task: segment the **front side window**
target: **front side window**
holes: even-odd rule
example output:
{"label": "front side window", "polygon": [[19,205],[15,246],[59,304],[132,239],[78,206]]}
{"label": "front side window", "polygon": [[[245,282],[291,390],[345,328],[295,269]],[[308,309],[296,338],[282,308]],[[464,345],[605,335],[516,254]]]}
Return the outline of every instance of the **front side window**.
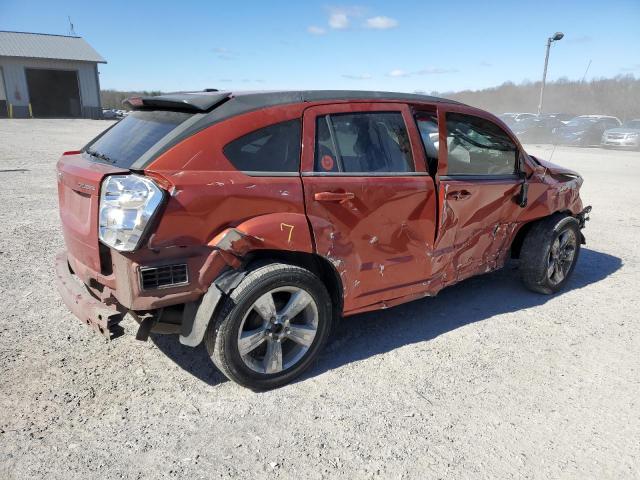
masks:
{"label": "front side window", "polygon": [[408,134],[401,112],[369,112],[318,116],[316,122],[315,172],[373,173],[391,173],[414,172],[414,166]]}
{"label": "front side window", "polygon": [[301,123],[299,118],[265,127],[245,135],[231,142],[224,147],[223,152],[236,169],[243,171],[270,172],[299,172],[301,134]]}
{"label": "front side window", "polygon": [[490,121],[474,116],[455,113],[448,113],[446,117],[448,161],[448,175],[511,175],[517,172],[517,147],[507,134],[499,127]]}

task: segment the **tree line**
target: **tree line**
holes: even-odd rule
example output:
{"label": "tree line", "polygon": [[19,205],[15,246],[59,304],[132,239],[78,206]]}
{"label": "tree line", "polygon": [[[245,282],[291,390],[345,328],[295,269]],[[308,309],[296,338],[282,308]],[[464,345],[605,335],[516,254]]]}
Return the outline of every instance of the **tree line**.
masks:
{"label": "tree line", "polygon": [[[640,117],[640,80],[631,75],[603,79],[595,79],[587,82],[562,79],[546,84],[544,97],[543,112],[550,113],[566,113],[578,115],[591,114],[613,115],[625,120]],[[496,114],[507,112],[537,112],[541,81],[516,84],[508,81],[499,86],[480,90],[468,90],[456,92],[431,92],[432,95],[448,98],[487,110]],[[103,108],[123,109],[122,101],[131,96],[148,96],[159,95],[163,93],[159,91],[128,91],[102,90],[101,97]]]}
{"label": "tree line", "polygon": [[[631,75],[603,79],[596,79],[586,82],[561,79],[546,84],[544,94],[543,113],[568,113],[577,115],[596,114],[616,116],[623,121],[640,117],[640,80]],[[495,114],[507,112],[529,112],[536,113],[539,100],[541,81],[517,84],[506,82],[497,87],[478,90],[468,90],[457,92],[431,92],[435,95],[451,99],[487,110]]]}

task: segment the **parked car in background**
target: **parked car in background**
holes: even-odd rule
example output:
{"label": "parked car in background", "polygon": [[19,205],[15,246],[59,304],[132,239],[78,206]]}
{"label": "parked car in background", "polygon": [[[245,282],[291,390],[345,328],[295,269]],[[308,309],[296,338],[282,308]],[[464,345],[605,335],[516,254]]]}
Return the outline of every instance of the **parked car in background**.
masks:
{"label": "parked car in background", "polygon": [[118,114],[115,110],[111,109],[103,109],[102,111],[102,115],[103,119],[106,119],[111,120],[120,118]]}
{"label": "parked car in background", "polygon": [[636,119],[625,122],[621,127],[606,130],[602,135],[601,144],[604,147],[624,148],[633,149],[640,149],[640,119]]}
{"label": "parked car in background", "polygon": [[542,118],[549,118],[557,120],[565,124],[567,123],[572,119],[576,117],[576,115],[574,114],[562,113],[545,113],[547,114],[542,114],[537,117]]}
{"label": "parked car in background", "polygon": [[510,128],[522,143],[553,143],[554,139],[554,130],[564,126],[564,123],[552,116],[537,116],[532,118],[527,118],[518,122]]}
{"label": "parked car in background", "polygon": [[603,133],[609,129],[618,127],[622,124],[617,117],[600,115],[583,115],[574,118],[564,125],[555,129],[554,134],[556,143],[561,144],[580,146],[589,146],[600,145]]}
{"label": "parked car in background", "polygon": [[464,279],[502,268],[509,257],[518,258],[522,281],[532,290],[547,295],[563,289],[574,270],[584,238],[581,232],[591,207],[584,208],[579,194],[583,179],[578,173],[527,154],[517,139],[491,113],[436,97],[384,92],[323,91],[238,93],[208,92],[129,99],[134,112],[79,150],[64,152],[57,165],[60,214],[66,249],[56,257],[57,287],[70,310],[88,325],[111,339],[126,312],[140,323],[137,337],[145,341],[151,332],[180,334],[180,342],[193,348],[204,343],[214,364],[229,378],[252,389],[262,390],[286,384],[311,367],[340,317],[386,308],[434,294]]}
{"label": "parked car in background", "polygon": [[497,116],[502,120],[502,121],[510,127],[523,120],[530,118],[535,118],[537,114],[529,113],[509,113],[508,112]]}

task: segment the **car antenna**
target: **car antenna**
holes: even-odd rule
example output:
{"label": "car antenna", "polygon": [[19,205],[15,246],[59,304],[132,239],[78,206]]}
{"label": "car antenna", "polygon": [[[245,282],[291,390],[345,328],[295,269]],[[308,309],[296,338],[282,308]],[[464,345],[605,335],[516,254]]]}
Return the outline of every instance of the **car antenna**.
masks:
{"label": "car antenna", "polygon": [[[557,144],[553,144],[553,149],[550,156],[549,157],[547,161],[550,162],[551,162],[552,159],[556,149],[557,148]],[[546,176],[546,173],[548,169],[545,165],[545,170],[543,176]]]}

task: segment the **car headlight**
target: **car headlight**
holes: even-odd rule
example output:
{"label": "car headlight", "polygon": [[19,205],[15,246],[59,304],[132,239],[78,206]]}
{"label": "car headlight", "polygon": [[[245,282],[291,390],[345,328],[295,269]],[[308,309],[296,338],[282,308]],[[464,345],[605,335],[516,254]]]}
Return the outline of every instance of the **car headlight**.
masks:
{"label": "car headlight", "polygon": [[634,139],[634,138],[638,138],[640,135],[640,133],[636,132],[632,133],[627,134],[627,138]]}
{"label": "car headlight", "polygon": [[163,197],[163,191],[151,180],[142,176],[134,174],[130,175],[116,175],[106,177],[102,184],[101,189],[99,211],[99,238],[103,243],[120,251],[132,251],[138,248],[141,239],[150,220],[161,204]]}

